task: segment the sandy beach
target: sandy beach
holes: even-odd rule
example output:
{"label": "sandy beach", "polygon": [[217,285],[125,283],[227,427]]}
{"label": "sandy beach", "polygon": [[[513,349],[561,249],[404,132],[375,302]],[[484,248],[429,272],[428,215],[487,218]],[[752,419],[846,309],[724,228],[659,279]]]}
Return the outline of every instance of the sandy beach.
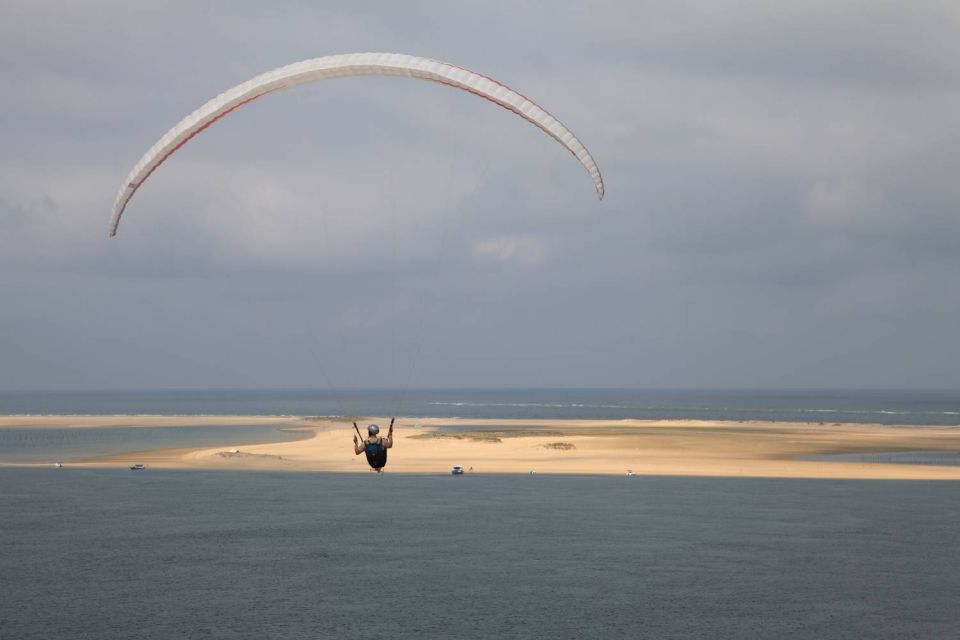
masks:
{"label": "sandy beach", "polygon": [[[615,420],[496,420],[431,418],[427,419],[399,419],[387,469],[391,473],[448,473],[452,465],[461,465],[470,473],[616,474],[708,476],[879,479],[960,479],[960,466],[809,460],[805,457],[835,454],[878,454],[915,451],[960,452],[960,428],[821,423]],[[159,468],[314,471],[370,473],[364,457],[352,455],[352,423],[338,420],[286,417],[218,416],[214,417],[124,416],[89,417],[31,416],[27,417],[0,417],[0,428],[85,428],[238,425],[275,425],[284,430],[313,433],[308,439],[255,445],[202,448],[164,449],[71,462],[69,466],[122,467],[136,462]],[[388,423],[388,418],[364,418],[362,425],[371,422]]]}

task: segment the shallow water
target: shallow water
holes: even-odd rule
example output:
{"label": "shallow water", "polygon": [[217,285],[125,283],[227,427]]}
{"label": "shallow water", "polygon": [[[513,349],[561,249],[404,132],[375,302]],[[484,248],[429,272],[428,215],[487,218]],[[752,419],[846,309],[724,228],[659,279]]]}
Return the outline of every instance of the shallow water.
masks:
{"label": "shallow water", "polygon": [[898,451],[896,452],[888,452],[825,454],[806,456],[799,458],[805,460],[835,462],[847,462],[871,464],[897,464],[920,465],[949,466],[960,466],[960,452],[954,451]]}
{"label": "shallow water", "polygon": [[164,448],[234,446],[297,440],[310,437],[312,433],[284,430],[277,426],[217,425],[213,426],[74,428],[0,428],[0,462],[30,463],[67,462],[109,455],[117,455]]}
{"label": "shallow water", "polygon": [[912,482],[531,476],[426,476],[92,470],[88,469],[0,469],[0,628],[4,638],[540,638],[853,638],[954,637],[960,621],[960,543],[957,483]]}

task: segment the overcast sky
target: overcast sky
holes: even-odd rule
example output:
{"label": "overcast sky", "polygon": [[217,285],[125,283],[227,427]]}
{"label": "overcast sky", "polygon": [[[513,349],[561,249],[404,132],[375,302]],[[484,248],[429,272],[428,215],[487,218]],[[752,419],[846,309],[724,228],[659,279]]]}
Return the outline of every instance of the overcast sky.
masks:
{"label": "overcast sky", "polygon": [[[520,2],[51,2],[0,0],[0,389],[257,387],[510,386],[960,388],[960,10],[955,2]],[[556,115],[587,144],[604,174],[608,197],[598,203],[587,174],[559,144],[515,116],[473,96],[431,83],[368,77],[323,82],[271,96],[232,115],[195,139],[155,173],[131,202],[116,238],[107,238],[110,207],[127,172],[160,135],[208,98],[259,73],[302,59],[358,51],[389,51],[431,57],[474,69],[515,87]]]}

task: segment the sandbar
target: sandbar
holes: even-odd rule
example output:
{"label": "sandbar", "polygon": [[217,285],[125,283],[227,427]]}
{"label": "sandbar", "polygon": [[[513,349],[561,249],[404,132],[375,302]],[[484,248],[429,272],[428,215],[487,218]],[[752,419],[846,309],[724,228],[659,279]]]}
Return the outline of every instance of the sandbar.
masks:
{"label": "sandbar", "polygon": [[[449,473],[452,465],[462,465],[468,473],[563,474],[647,475],[917,480],[960,480],[960,466],[812,460],[806,458],[828,454],[877,454],[916,451],[960,453],[960,427],[862,424],[687,420],[494,420],[453,418],[400,418],[387,467],[389,473]],[[149,468],[298,471],[371,473],[363,456],[355,456],[352,449],[353,425],[344,419],[254,416],[0,416],[0,428],[200,426],[252,424],[268,424],[313,433],[308,439],[265,444],[155,450],[73,462],[68,466],[121,467],[141,462]],[[386,424],[388,419],[367,417],[360,422]]]}

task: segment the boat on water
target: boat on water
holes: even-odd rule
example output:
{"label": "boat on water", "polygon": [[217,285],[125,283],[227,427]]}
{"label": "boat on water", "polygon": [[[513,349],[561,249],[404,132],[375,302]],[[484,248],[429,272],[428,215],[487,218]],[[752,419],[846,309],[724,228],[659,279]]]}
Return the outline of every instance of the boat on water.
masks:
{"label": "boat on water", "polygon": [[627,477],[631,477],[635,476],[635,472],[631,470],[627,470],[626,475]]}
{"label": "boat on water", "polygon": [[451,474],[454,475],[463,475],[464,471],[463,467],[459,465],[456,465],[452,467]]}
{"label": "boat on water", "polygon": [[144,468],[146,467],[142,464],[138,463],[130,467],[131,470],[138,471],[146,469]]}

